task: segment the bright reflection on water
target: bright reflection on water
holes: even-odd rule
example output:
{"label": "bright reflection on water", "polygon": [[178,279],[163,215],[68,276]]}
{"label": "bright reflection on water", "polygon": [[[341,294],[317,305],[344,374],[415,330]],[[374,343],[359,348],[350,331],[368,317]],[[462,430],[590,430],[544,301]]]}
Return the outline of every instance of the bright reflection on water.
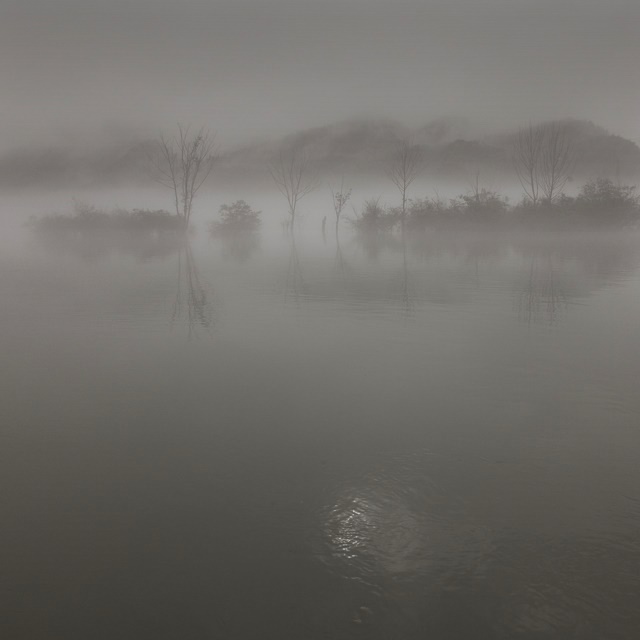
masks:
{"label": "bright reflection on water", "polygon": [[398,238],[322,238],[308,229],[295,239],[277,234],[217,242],[196,234],[186,244],[169,237],[23,238],[0,256],[3,516],[2,638],[446,638],[607,639],[636,637],[640,624],[640,543],[639,398],[640,238],[634,233],[440,233],[402,243]]}

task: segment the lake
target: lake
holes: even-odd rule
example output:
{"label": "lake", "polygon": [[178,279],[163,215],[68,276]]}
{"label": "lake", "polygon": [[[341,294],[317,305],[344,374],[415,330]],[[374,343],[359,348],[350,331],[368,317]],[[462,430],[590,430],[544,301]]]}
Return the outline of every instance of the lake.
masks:
{"label": "lake", "polygon": [[4,244],[0,259],[1,435],[2,509],[1,636],[8,639],[272,638],[635,639],[640,628],[640,339],[640,234],[619,232],[432,232],[419,239],[378,238],[360,242],[344,231],[338,247],[332,231],[323,242],[319,225],[309,225],[291,237],[271,228],[259,240],[217,241],[200,232],[184,244],[160,238],[40,241],[26,234]]}

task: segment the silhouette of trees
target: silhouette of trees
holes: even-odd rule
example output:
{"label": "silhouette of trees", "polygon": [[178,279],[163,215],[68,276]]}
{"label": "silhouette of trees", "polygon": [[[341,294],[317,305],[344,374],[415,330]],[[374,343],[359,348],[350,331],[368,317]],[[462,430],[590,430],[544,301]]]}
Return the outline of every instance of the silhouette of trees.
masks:
{"label": "silhouette of trees", "polygon": [[617,216],[630,216],[637,217],[640,209],[640,196],[635,192],[636,186],[618,185],[608,178],[600,178],[590,181],[583,186],[575,201],[575,208],[580,212],[601,215],[604,220]]}
{"label": "silhouette of trees", "polygon": [[520,129],[515,140],[512,159],[515,170],[526,197],[534,207],[538,205],[540,188],[540,177],[539,177],[543,138],[543,131],[541,127],[530,124],[527,128]]}
{"label": "silhouette of trees", "polygon": [[540,187],[547,205],[551,206],[561,194],[563,189],[573,172],[575,164],[575,155],[571,137],[566,126],[557,122],[551,122],[542,126],[543,132],[543,139],[539,171]]}
{"label": "silhouette of trees", "polygon": [[360,233],[370,235],[382,232],[390,232],[397,223],[398,220],[395,211],[388,211],[380,202],[380,198],[370,198],[364,202],[360,214],[354,209],[355,216],[351,221],[353,227]]}
{"label": "silhouette of trees", "polygon": [[239,200],[229,205],[223,204],[220,208],[220,221],[216,221],[211,224],[210,229],[212,233],[220,235],[225,234],[254,233],[258,231],[261,225],[260,215],[262,211],[255,211],[243,200]]}
{"label": "silhouette of trees", "polygon": [[173,191],[176,214],[181,218],[185,229],[188,227],[193,207],[193,203],[197,193],[212,171],[216,158],[215,134],[204,128],[192,133],[190,127],[178,124],[177,134],[169,138],[162,135],[156,142],[148,157],[156,181]]}
{"label": "silhouette of trees", "polygon": [[317,188],[317,178],[311,170],[309,155],[305,148],[295,147],[288,150],[281,151],[276,159],[269,163],[269,172],[277,188],[286,199],[290,218],[289,222],[292,229],[294,224],[300,200]]}
{"label": "silhouette of trees", "polygon": [[260,216],[261,212],[253,210],[250,205],[243,200],[239,200],[229,205],[225,204],[220,207],[221,220],[213,222],[210,226],[210,233],[223,241],[223,250],[229,256],[240,262],[248,260],[257,249],[259,245],[259,231],[261,224]]}
{"label": "silhouette of trees", "polygon": [[571,176],[575,165],[575,155],[572,141],[568,127],[560,122],[551,122],[539,125],[533,125],[520,129],[514,143],[513,162],[515,170],[527,198],[535,208],[543,200],[549,207],[560,197],[562,190]]}
{"label": "silhouette of trees", "polygon": [[74,199],[74,213],[53,213],[31,218],[28,224],[32,229],[43,232],[73,232],[93,233],[109,231],[138,232],[170,232],[180,230],[180,219],[164,210],[136,209],[129,210],[121,208],[109,210],[98,208],[93,205]]}
{"label": "silhouette of trees", "polygon": [[338,235],[340,218],[343,211],[351,196],[352,192],[350,188],[345,190],[344,179],[344,175],[341,180],[339,189],[335,189],[330,186],[333,206],[336,217],[336,236]]}
{"label": "silhouette of trees", "polygon": [[387,172],[390,179],[399,191],[401,195],[401,224],[403,228],[406,215],[407,205],[408,200],[407,193],[409,188],[421,172],[424,161],[424,156],[421,148],[410,140],[403,140],[398,146],[389,164]]}

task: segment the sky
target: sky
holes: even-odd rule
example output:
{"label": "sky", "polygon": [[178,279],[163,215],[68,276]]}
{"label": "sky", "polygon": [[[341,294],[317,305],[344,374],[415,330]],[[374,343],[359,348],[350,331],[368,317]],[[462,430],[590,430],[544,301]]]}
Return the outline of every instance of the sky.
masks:
{"label": "sky", "polygon": [[621,135],[640,141],[640,1],[632,0],[300,0],[0,0],[0,148],[56,143],[91,144],[103,137],[120,140],[139,135],[153,135],[181,121],[215,128],[223,145],[244,142],[360,116],[393,118],[414,126],[445,116],[465,117],[491,128],[510,127],[533,120],[571,116],[589,119]]}

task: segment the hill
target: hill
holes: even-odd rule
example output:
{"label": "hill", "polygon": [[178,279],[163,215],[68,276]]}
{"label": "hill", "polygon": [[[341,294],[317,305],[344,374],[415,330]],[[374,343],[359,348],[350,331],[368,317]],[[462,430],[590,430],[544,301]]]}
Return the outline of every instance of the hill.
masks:
{"label": "hill", "polygon": [[[509,155],[517,132],[508,131],[483,134],[465,120],[441,118],[413,130],[393,120],[369,119],[356,119],[297,132],[279,139],[260,142],[222,151],[211,184],[252,183],[268,180],[267,164],[282,150],[295,145],[304,145],[321,177],[326,178],[344,173],[356,177],[378,177],[383,174],[398,142],[409,137],[422,146],[426,163],[426,173],[435,179],[464,180],[475,170],[508,176],[513,174]],[[152,181],[146,161],[151,142],[147,140],[119,141],[115,144],[102,148],[78,150],[71,147],[22,150],[16,150],[0,156],[0,186],[4,188],[68,188],[146,184]],[[617,178],[635,183],[640,176],[640,147],[632,141],[608,131],[588,121],[568,119],[564,123],[572,135],[578,159],[574,178],[582,180],[597,176]]]}

